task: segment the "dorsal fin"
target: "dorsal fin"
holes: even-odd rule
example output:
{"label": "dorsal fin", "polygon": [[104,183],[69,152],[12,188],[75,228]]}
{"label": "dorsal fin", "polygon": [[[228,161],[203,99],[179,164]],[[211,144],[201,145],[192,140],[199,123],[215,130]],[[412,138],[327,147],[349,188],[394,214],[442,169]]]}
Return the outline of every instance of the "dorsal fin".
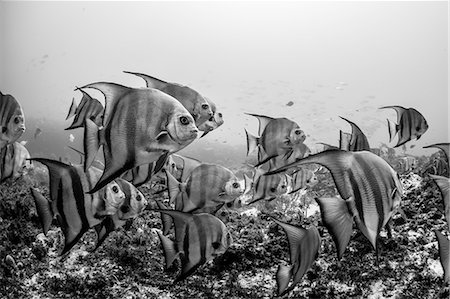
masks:
{"label": "dorsal fin", "polygon": [[81,89],[87,88],[91,88],[99,90],[105,97],[105,106],[103,122],[103,126],[105,126],[109,120],[109,116],[114,106],[118,99],[119,99],[131,90],[131,88],[121,85],[115,83],[105,82],[98,82],[90,84],[81,87]]}
{"label": "dorsal fin", "polygon": [[381,109],[385,109],[392,108],[396,111],[397,115],[397,124],[401,123],[400,122],[401,117],[405,110],[407,110],[407,109],[401,106],[385,106],[383,107],[378,108]]}
{"label": "dorsal fin", "polygon": [[341,117],[340,118],[344,120],[350,124],[352,128],[352,132],[351,136],[350,145],[351,146],[350,150],[354,151],[355,150],[365,150],[370,151],[370,147],[367,138],[360,128],[353,122],[345,118]]}
{"label": "dorsal fin", "polygon": [[68,116],[67,114],[66,120],[72,117],[76,114],[77,106],[77,105],[74,98],[73,97],[71,105],[69,109]]}
{"label": "dorsal fin", "polygon": [[303,228],[295,226],[278,220],[272,217],[271,217],[273,221],[274,221],[279,225],[282,227],[286,234],[288,239],[289,248],[290,252],[290,257],[291,263],[294,263],[297,259],[299,255],[300,243],[305,236],[307,231]]}
{"label": "dorsal fin", "polygon": [[432,148],[432,147],[441,149],[444,153],[447,158],[447,160],[450,160],[449,153],[450,147],[450,143],[438,143],[430,145],[422,147],[425,148]]}
{"label": "dorsal fin", "polygon": [[185,234],[186,224],[191,220],[193,216],[192,214],[174,210],[169,210],[157,209],[154,211],[166,214],[172,217],[174,221],[175,229],[176,244],[177,243],[182,242]]}
{"label": "dorsal fin", "polygon": [[255,117],[258,119],[259,123],[258,135],[261,136],[266,127],[268,123],[274,119],[274,118],[262,115],[260,115],[247,113],[245,114],[250,115]]}
{"label": "dorsal fin", "polygon": [[160,90],[166,87],[169,83],[151,76],[145,74],[132,72],[126,71],[123,72],[126,73],[134,75],[139,77],[145,80],[146,84],[148,88],[154,88]]}

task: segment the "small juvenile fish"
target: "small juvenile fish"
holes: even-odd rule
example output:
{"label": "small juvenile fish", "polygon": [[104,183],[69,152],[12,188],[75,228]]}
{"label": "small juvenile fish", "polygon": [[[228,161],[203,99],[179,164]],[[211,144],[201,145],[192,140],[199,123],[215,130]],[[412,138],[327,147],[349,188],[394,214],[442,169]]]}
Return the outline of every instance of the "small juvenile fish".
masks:
{"label": "small juvenile fish", "polygon": [[[85,119],[89,119],[93,121],[96,125],[100,127],[102,123],[103,110],[103,106],[98,100],[91,97],[91,96],[81,89],[76,89],[83,93],[81,101],[79,105],[73,113],[74,119],[72,124],[64,130],[69,130],[79,128],[84,126]],[[68,118],[72,114],[73,106],[75,105],[73,101],[68,114]]]}
{"label": "small juvenile fish", "polygon": [[120,204],[117,208],[114,214],[108,216],[100,223],[94,226],[97,234],[97,242],[95,250],[104,242],[110,233],[125,225],[127,221],[131,220],[137,217],[145,208],[148,203],[143,194],[132,184],[120,178],[117,178],[116,181],[119,186],[124,193],[125,198]]}
{"label": "small juvenile fish", "polygon": [[158,90],[149,88],[137,89],[127,87],[112,83],[99,82],[88,85],[82,88],[93,88],[102,92],[105,96],[106,103],[103,122],[103,127],[99,128],[91,119],[86,119],[85,128],[84,144],[86,157],[85,164],[85,170],[89,167],[94,159],[100,145],[103,145],[103,150],[105,161],[104,173],[93,189],[88,192],[95,192],[126,171],[142,164],[147,164],[157,161],[157,170],[163,166],[168,155],[181,149],[194,140],[197,136],[198,130],[190,113],[174,98]]}
{"label": "small juvenile fish", "polygon": [[223,222],[213,215],[204,213],[194,214],[171,210],[154,210],[172,217],[175,224],[175,241],[173,241],[159,231],[158,233],[162,246],[165,257],[166,265],[166,269],[171,267],[176,258],[180,256],[182,271],[173,283],[178,282],[186,278],[197,270],[199,267],[215,257],[224,253],[232,242],[232,238]]}
{"label": "small juvenile fish", "polygon": [[249,204],[252,204],[258,201],[263,200],[273,200],[282,195],[288,193],[289,181],[291,180],[288,175],[284,174],[277,174],[267,175],[262,173],[264,172],[260,169],[256,169],[252,181],[252,183],[248,182],[248,178],[247,176],[246,186],[246,190],[250,189],[247,186],[247,185],[251,185],[254,190],[252,200]]}
{"label": "small juvenile fish", "polygon": [[[281,226],[287,235],[290,255],[291,266],[279,265],[276,275],[276,278],[278,290],[278,296],[282,296],[294,289],[296,285],[301,279],[306,272],[312,265],[314,261],[318,256],[321,242],[321,239],[318,231],[316,227],[312,226],[308,229],[292,225],[275,219],[276,218],[271,217],[277,224]],[[289,287],[287,287],[292,277],[292,283]]]}
{"label": "small juvenile fish", "polygon": [[300,168],[300,169],[294,172],[292,176],[292,190],[288,193],[293,193],[305,188],[309,187],[310,188],[314,186],[318,183],[318,179],[313,171],[307,168]]}
{"label": "small juvenile fish", "polygon": [[214,212],[226,203],[232,201],[243,193],[244,189],[237,177],[228,169],[222,166],[214,164],[207,164],[205,163],[195,168],[189,177],[185,182],[179,182],[168,172],[166,172],[168,180],[168,186],[170,201],[171,203],[175,201],[175,209],[179,211],[190,212],[210,211]]}
{"label": "small juvenile fish", "polygon": [[[297,123],[285,118],[274,118],[262,115],[248,114],[257,118],[259,122],[259,137],[254,136],[245,130],[247,137],[247,155],[252,152],[258,147],[258,163],[255,167],[263,164],[273,159],[278,156],[284,156],[286,159],[291,157],[295,146],[304,142],[306,136]],[[301,151],[296,151],[297,153],[301,153]],[[300,157],[292,157],[295,159]]]}
{"label": "small juvenile fish", "polygon": [[398,132],[399,137],[397,145],[393,148],[398,147],[415,138],[419,140],[422,135],[427,131],[428,127],[427,121],[425,119],[422,114],[413,108],[405,108],[401,106],[386,106],[378,109],[394,108],[397,113],[397,124],[394,124],[394,129],[393,129],[390,121],[388,119],[388,125],[390,141],[394,138]]}
{"label": "small juvenile fish", "polygon": [[321,211],[323,222],[331,234],[338,250],[338,259],[342,257],[352,234],[353,219],[362,233],[370,242],[377,252],[377,240],[380,232],[394,213],[400,210],[399,206],[403,192],[402,185],[397,174],[387,162],[373,153],[366,151],[354,152],[338,150],[329,150],[308,157],[267,173],[269,175],[283,171],[295,166],[313,163],[319,164],[329,169],[341,198],[317,198]]}
{"label": "small juvenile fish", "polygon": [[10,178],[14,180],[17,179],[29,171],[33,168],[32,162],[27,159],[30,159],[30,155],[27,149],[22,144],[18,142],[14,142],[13,144],[8,144],[0,150],[0,183]]}
{"label": "small juvenile fish", "polygon": [[13,96],[9,95],[5,95],[0,92],[0,149],[4,147],[7,144],[11,144],[21,137],[26,128],[25,125],[25,118],[24,113],[19,103]]}
{"label": "small juvenile fish", "polygon": [[450,178],[445,177],[436,175],[429,174],[429,175],[435,182],[438,186],[441,193],[444,205],[445,216],[447,223],[447,224],[450,228],[450,201],[449,197],[450,187]]}
{"label": "small juvenile fish", "polygon": [[114,208],[125,199],[125,194],[116,182],[112,182],[107,185],[97,193],[91,194],[85,192],[92,187],[94,181],[101,173],[101,171],[95,171],[92,166],[86,174],[81,166],[73,166],[54,160],[39,158],[34,158],[31,160],[41,162],[49,169],[49,178],[50,200],[46,199],[36,188],[30,188],[43,229],[46,236],[55,214],[65,237],[65,245],[61,255],[67,253],[78,241],[88,229],[98,224],[104,220],[99,216],[115,213]]}
{"label": "small juvenile fish", "polygon": [[287,106],[291,106],[295,103],[293,101],[289,101],[286,105]]}
{"label": "small juvenile fish", "polygon": [[445,283],[450,281],[450,240],[437,230],[434,230],[435,234],[438,241],[439,253],[440,257],[440,261],[444,271],[444,281]]}
{"label": "small juvenile fish", "polygon": [[[352,128],[352,132],[350,136],[350,139],[348,143],[345,147],[348,147],[349,152],[350,151],[364,151],[362,150],[370,151],[370,147],[366,136],[356,124],[350,121],[345,118],[342,117],[340,118],[346,121],[350,124]],[[348,141],[346,140],[342,142],[345,143]],[[344,133],[347,134],[349,133]],[[342,133],[341,136],[342,138]]]}
{"label": "small juvenile fish", "polygon": [[196,126],[198,126],[212,117],[214,114],[207,100],[200,94],[196,91],[186,86],[176,83],[169,83],[153,77],[144,74],[124,71],[126,73],[135,75],[145,80],[148,88],[152,88],[157,89],[171,96],[180,101],[183,106],[190,112],[193,117],[195,121]]}

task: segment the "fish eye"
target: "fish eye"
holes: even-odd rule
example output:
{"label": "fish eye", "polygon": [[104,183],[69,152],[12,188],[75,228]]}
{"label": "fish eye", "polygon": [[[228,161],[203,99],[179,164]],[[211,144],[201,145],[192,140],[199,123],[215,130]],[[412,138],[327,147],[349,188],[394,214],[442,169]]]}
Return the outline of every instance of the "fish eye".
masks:
{"label": "fish eye", "polygon": [[416,129],[416,131],[420,131],[421,128],[419,127],[421,126],[417,126]]}
{"label": "fish eye", "polygon": [[221,117],[223,116],[222,113],[218,113],[218,116]]}
{"label": "fish eye", "polygon": [[112,190],[114,193],[118,193],[119,191],[117,186],[113,186],[112,189]]}
{"label": "fish eye", "polygon": [[233,204],[232,202],[228,202],[227,205],[228,208],[231,208]]}
{"label": "fish eye", "polygon": [[21,123],[20,122],[20,118],[19,117],[15,117],[14,119],[14,123],[17,124]]}
{"label": "fish eye", "polygon": [[181,116],[179,119],[182,125],[186,125],[189,124],[189,119],[185,116]]}
{"label": "fish eye", "polygon": [[209,105],[207,104],[202,104],[201,108],[202,106],[202,110],[203,108],[205,110],[209,108]]}
{"label": "fish eye", "polygon": [[232,187],[235,188],[239,188],[239,183],[236,183],[236,182],[232,184]]}
{"label": "fish eye", "polygon": [[136,197],[136,200],[139,202],[142,200],[141,195],[138,194]]}
{"label": "fish eye", "polygon": [[282,185],[281,188],[284,189],[286,188],[286,185]]}
{"label": "fish eye", "polygon": [[302,131],[300,130],[296,130],[295,133],[296,135],[300,135]]}
{"label": "fish eye", "polygon": [[126,213],[129,212],[130,208],[128,205],[125,205],[120,208],[120,209],[122,213]]}
{"label": "fish eye", "polygon": [[209,118],[209,121],[214,121],[214,117],[213,116]]}

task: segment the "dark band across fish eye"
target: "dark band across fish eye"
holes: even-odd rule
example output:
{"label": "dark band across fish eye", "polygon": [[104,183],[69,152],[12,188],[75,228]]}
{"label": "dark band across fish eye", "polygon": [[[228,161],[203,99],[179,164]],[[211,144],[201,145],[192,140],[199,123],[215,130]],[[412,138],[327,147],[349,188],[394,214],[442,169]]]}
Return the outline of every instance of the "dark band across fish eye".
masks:
{"label": "dark band across fish eye", "polygon": [[118,187],[117,186],[113,186],[112,189],[112,190],[114,193],[118,193],[119,191]]}
{"label": "dark band across fish eye", "polygon": [[239,183],[236,182],[232,184],[233,189],[234,188],[238,188],[240,186]]}
{"label": "dark band across fish eye", "polygon": [[202,106],[202,110],[203,108],[205,110],[209,108],[209,105],[207,104],[202,104],[201,108]]}

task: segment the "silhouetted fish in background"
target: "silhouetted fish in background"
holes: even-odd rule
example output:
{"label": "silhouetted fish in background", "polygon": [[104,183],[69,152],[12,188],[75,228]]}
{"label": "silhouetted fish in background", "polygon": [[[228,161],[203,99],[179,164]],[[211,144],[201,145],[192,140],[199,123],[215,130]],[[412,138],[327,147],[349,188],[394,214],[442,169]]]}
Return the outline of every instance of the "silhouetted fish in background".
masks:
{"label": "silhouetted fish in background", "polygon": [[207,100],[201,94],[194,90],[189,87],[176,83],[171,83],[163,81],[154,77],[139,73],[124,71],[126,73],[135,75],[145,80],[148,88],[152,88],[157,89],[173,97],[181,102],[181,103],[193,117],[195,121],[196,126],[200,125],[211,118],[214,114]]}
{"label": "silhouetted fish in background", "polygon": [[[314,261],[317,257],[320,249],[321,239],[317,229],[314,225],[307,229],[276,220],[275,218],[271,217],[277,224],[281,226],[287,235],[289,247],[291,265],[287,266],[283,265],[279,265],[276,275],[276,278],[278,290],[278,296],[282,296],[294,289],[296,285],[301,279],[306,272],[312,265]],[[288,288],[288,284],[292,278],[292,284]]]}
{"label": "silhouetted fish in background", "polygon": [[81,89],[77,88],[83,95],[80,103],[73,113],[72,112],[74,105],[76,106],[74,101],[73,101],[68,114],[67,119],[75,115],[75,117],[71,125],[64,130],[69,130],[84,127],[84,123],[86,119],[92,120],[99,128],[102,124],[103,109],[103,105],[96,99],[92,98],[91,96]]}
{"label": "silhouetted fish in background", "polygon": [[24,113],[18,101],[12,96],[7,94],[5,95],[0,92],[0,149],[9,144],[14,143],[17,139],[21,137],[25,130],[25,118]]}
{"label": "silhouetted fish in background", "polygon": [[345,118],[342,117],[340,118],[346,121],[351,125],[352,129],[352,131],[348,145],[345,145],[347,146],[349,151],[364,151],[362,150],[370,151],[370,147],[366,136],[365,135],[358,126],[354,123]]}
{"label": "silhouetted fish in background", "polygon": [[377,253],[377,239],[381,230],[392,216],[398,209],[403,192],[401,183],[397,174],[387,162],[373,153],[365,151],[353,152],[338,150],[329,150],[308,157],[268,173],[268,175],[284,171],[292,167],[312,163],[317,163],[329,169],[341,198],[320,198],[316,199],[320,205],[323,222],[331,234],[338,250],[338,258],[341,258],[350,239],[352,232],[353,218],[362,233],[370,242]]}
{"label": "silhouetted fish in background", "polygon": [[398,143],[394,147],[398,147],[415,138],[418,140],[427,130],[428,126],[427,122],[423,116],[420,112],[413,108],[406,108],[399,106],[386,106],[378,109],[382,109],[393,108],[397,113],[397,124],[395,124],[393,129],[391,123],[388,119],[388,125],[390,141],[394,138],[397,132],[399,136]]}
{"label": "silhouetted fish in background", "polygon": [[115,213],[106,217],[103,221],[95,226],[94,227],[97,234],[97,243],[94,251],[104,242],[110,233],[126,224],[126,222],[137,217],[145,208],[148,203],[143,194],[132,184],[120,178],[118,178],[115,180],[120,187],[124,194],[125,198],[117,208]]}
{"label": "silhouetted fish in background", "polygon": [[[247,155],[258,148],[258,163],[254,166],[256,167],[265,163],[281,155],[285,159],[290,158],[294,152],[301,154],[303,151],[296,151],[294,147],[302,145],[306,137],[306,136],[297,123],[285,118],[274,118],[266,116],[246,113],[249,115],[256,117],[259,122],[259,128],[258,133],[259,137],[254,136],[245,130],[247,137]],[[272,164],[270,169],[275,166]],[[295,159],[302,157],[293,157]]]}
{"label": "silhouetted fish in background", "polygon": [[89,119],[86,118],[84,144],[86,157],[85,164],[86,170],[94,159],[100,145],[103,145],[105,164],[104,173],[91,192],[95,192],[126,171],[142,164],[146,164],[156,161],[158,166],[156,172],[162,167],[169,154],[178,151],[197,137],[198,130],[191,115],[176,99],[158,90],[149,88],[141,89],[135,89],[112,83],[98,82],[82,87],[96,89],[104,93],[106,102],[102,129]]}
{"label": "silhouetted fish in background", "polygon": [[91,168],[85,174],[81,166],[71,166],[61,162],[54,160],[39,158],[34,158],[31,160],[41,162],[48,168],[49,174],[49,178],[50,200],[45,199],[37,189],[31,188],[31,192],[34,198],[37,210],[43,229],[44,234],[47,234],[53,218],[55,214],[65,237],[65,245],[61,255],[69,251],[78,241],[88,229],[98,224],[103,220],[101,216],[116,213],[110,209],[125,199],[125,196],[116,181],[111,183],[97,193],[87,195],[86,190],[90,189],[101,173]]}
{"label": "silhouetted fish in background", "polygon": [[449,282],[450,280],[450,240],[437,230],[435,230],[435,234],[437,238],[438,242],[440,261],[444,271],[444,282]]}
{"label": "silhouetted fish in background", "polygon": [[232,242],[232,238],[223,222],[213,215],[204,213],[198,214],[193,214],[170,210],[154,210],[172,217],[175,224],[175,241],[172,241],[158,230],[158,233],[162,246],[165,257],[166,265],[166,269],[171,267],[176,258],[180,257],[182,267],[181,272],[174,281],[174,283],[181,281],[193,273],[199,267],[215,257],[224,253]]}

